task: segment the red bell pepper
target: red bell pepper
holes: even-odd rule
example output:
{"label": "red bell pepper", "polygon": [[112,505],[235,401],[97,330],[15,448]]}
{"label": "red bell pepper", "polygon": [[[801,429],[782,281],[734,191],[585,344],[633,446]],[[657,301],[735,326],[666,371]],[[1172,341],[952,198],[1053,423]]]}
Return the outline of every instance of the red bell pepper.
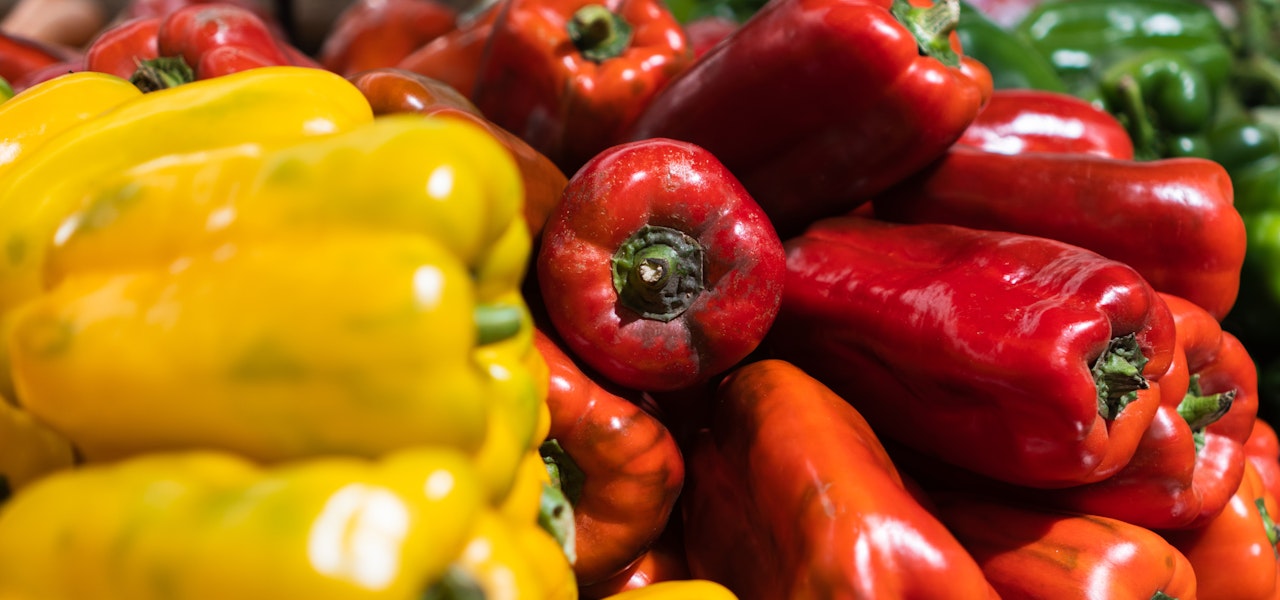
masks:
{"label": "red bell pepper", "polygon": [[1033,496],[1037,502],[1069,510],[1120,519],[1146,528],[1167,529],[1201,527],[1224,509],[1239,485],[1246,461],[1244,445],[1252,431],[1257,409],[1257,375],[1252,358],[1243,345],[1204,310],[1183,299],[1162,294],[1174,317],[1177,337],[1174,364],[1160,379],[1161,405],[1127,465],[1113,476],[1094,484],[1058,490]]}
{"label": "red bell pepper", "polygon": [[46,68],[63,64],[73,59],[73,52],[8,33],[0,32],[0,77],[14,85],[18,89],[17,83],[27,78],[33,73]]}
{"label": "red bell pepper", "polygon": [[85,66],[87,70],[112,74],[125,79],[131,78],[137,71],[139,64],[159,58],[157,35],[163,18],[154,17],[139,17],[120,22],[102,31],[89,45],[85,53]]}
{"label": "red bell pepper", "polygon": [[567,177],[552,162],[521,139],[487,120],[472,103],[457,90],[444,83],[407,70],[392,68],[382,68],[363,71],[347,77],[369,100],[374,115],[380,115],[409,112],[421,114],[444,115],[470,121],[483,127],[510,151],[521,172],[525,196],[523,214],[532,236],[537,239],[550,212],[558,202],[567,183]]}
{"label": "red bell pepper", "polygon": [[776,356],[794,362],[851,402],[883,435],[923,454],[998,480],[1030,487],[1057,488],[1099,481],[1126,465],[1160,403],[1158,379],[1172,363],[1175,342],[1174,321],[1165,303],[1131,267],[1074,246],[1043,238],[941,225],[900,225],[851,216],[825,219],[786,243],[788,272],[781,309],[766,345]]}
{"label": "red bell pepper", "polygon": [[443,82],[455,88],[469,99],[473,97],[480,68],[500,5],[495,5],[470,18],[459,22],[455,30],[442,35],[418,48],[398,62],[396,67],[414,72]]}
{"label": "red bell pepper", "polygon": [[580,598],[584,600],[608,600],[610,596],[626,591],[642,588],[660,582],[692,579],[684,547],[684,535],[682,523],[679,513],[680,506],[677,498],[676,507],[664,530],[639,559],[617,575],[595,584],[583,586],[579,589]]}
{"label": "red bell pepper", "polygon": [[729,369],[757,348],[772,323],[780,302],[785,271],[782,244],[765,215],[729,171],[703,148],[675,140],[653,139],[616,146],[597,155],[570,179],[560,202],[547,220],[536,264],[537,279],[550,322],[577,358],[618,384],[640,390],[673,390],[693,386]]}
{"label": "red bell pepper", "polygon": [[952,31],[959,14],[957,0],[942,0],[930,7],[925,0],[789,0],[777,0],[769,3],[659,93],[638,119],[629,138],[667,137],[696,143],[714,154],[741,180],[786,239],[816,219],[848,212],[937,158],[958,139],[992,93],[991,74],[978,62],[961,56]]}
{"label": "red bell pepper", "polygon": [[1126,129],[1114,116],[1084,100],[1068,94],[1032,89],[997,89],[956,143],[1002,154],[1019,154],[1025,152],[1080,153],[1124,160],[1134,159],[1134,146]]}
{"label": "red bell pepper", "polygon": [[411,53],[434,39],[456,29],[458,10],[438,0],[356,0],[346,6],[334,22],[319,51],[319,61],[325,68],[346,76],[370,69],[393,67]]}
{"label": "red bell pepper", "polygon": [[1275,430],[1267,421],[1260,419],[1255,419],[1250,437],[1246,440],[1245,449],[1246,458],[1258,474],[1264,486],[1272,496],[1280,500],[1280,443]]}
{"label": "red bell pepper", "polygon": [[915,500],[870,425],[846,401],[796,367],[783,361],[766,360],[747,364],[730,373],[720,385],[710,427],[698,433],[687,456],[689,474],[683,500],[686,551],[692,576],[722,582],[743,600],[774,600],[796,598],[996,598],[973,558],[926,508]]}
{"label": "red bell pepper", "polygon": [[267,24],[276,35],[283,37],[283,30],[273,10],[273,0],[128,0],[121,9],[117,17],[120,21],[146,17],[163,18],[181,9],[195,4],[218,3],[233,4],[252,12],[260,19]]}
{"label": "red bell pepper", "polygon": [[1112,600],[1192,600],[1207,597],[1189,559],[1155,532],[1120,520],[1086,514],[1059,512],[1034,505],[1010,503],[970,494],[940,494],[932,497],[939,517],[980,564],[985,575],[1004,600],[1075,600],[1085,598],[1104,598]]}
{"label": "red bell pepper", "polygon": [[676,442],[661,422],[623,395],[630,392],[599,383],[582,370],[548,334],[536,329],[534,343],[548,365],[550,382],[547,397],[552,422],[543,453],[573,507],[576,537],[574,546],[577,557],[573,567],[579,586],[587,586],[619,575],[640,558],[665,529],[684,481],[684,462]]}
{"label": "red bell pepper", "polygon": [[1206,159],[1182,158],[1139,162],[1080,155],[1037,153],[1005,155],[957,145],[929,169],[876,197],[873,203],[876,218],[905,223],[941,223],[1043,236],[1083,247],[1136,268],[1157,290],[1188,299],[1221,319],[1236,301],[1247,237],[1242,219],[1234,207],[1231,178],[1219,163]]}
{"label": "red bell pepper", "polygon": [[489,119],[515,133],[556,162],[567,173],[572,173],[597,153],[622,141],[622,136],[655,93],[692,62],[693,55],[681,26],[661,0],[502,0],[475,84],[473,101]]}
{"label": "red bell pepper", "polygon": [[1280,513],[1275,497],[1268,493],[1255,469],[1247,464],[1239,487],[1224,510],[1206,525],[1198,528],[1164,533],[1165,538],[1187,557],[1195,571],[1200,591],[1200,600],[1271,600],[1280,596],[1280,547],[1277,543],[1280,538],[1275,519]]}

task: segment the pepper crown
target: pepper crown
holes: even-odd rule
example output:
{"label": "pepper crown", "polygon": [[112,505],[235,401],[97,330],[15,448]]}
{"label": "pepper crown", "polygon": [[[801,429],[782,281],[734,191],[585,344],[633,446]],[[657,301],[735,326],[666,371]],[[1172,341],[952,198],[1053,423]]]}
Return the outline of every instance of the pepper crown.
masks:
{"label": "pepper crown", "polygon": [[1098,412],[1104,419],[1111,420],[1116,418],[1127,404],[1136,399],[1138,390],[1148,389],[1149,385],[1141,372],[1148,360],[1141,352],[1136,340],[1136,334],[1131,334],[1111,339],[1104,351],[1095,362],[1091,370],[1093,374],[1097,393]]}
{"label": "pepper crown", "polygon": [[907,0],[894,0],[889,11],[915,37],[920,54],[937,59],[945,65],[952,68],[960,66],[960,57],[951,46],[950,34],[954,31],[959,21],[961,7],[959,0],[942,0],[928,7],[915,7]]}
{"label": "pepper crown", "polygon": [[570,39],[574,45],[584,57],[596,63],[619,56],[629,47],[633,34],[633,27],[620,16],[601,4],[588,4],[575,12],[567,24],[567,28]]}
{"label": "pepper crown", "polygon": [[680,231],[671,228],[646,225],[638,230],[621,245],[612,258],[614,288],[622,305],[638,313],[645,318],[668,322],[686,311],[704,289],[703,272],[703,250],[698,241]]}

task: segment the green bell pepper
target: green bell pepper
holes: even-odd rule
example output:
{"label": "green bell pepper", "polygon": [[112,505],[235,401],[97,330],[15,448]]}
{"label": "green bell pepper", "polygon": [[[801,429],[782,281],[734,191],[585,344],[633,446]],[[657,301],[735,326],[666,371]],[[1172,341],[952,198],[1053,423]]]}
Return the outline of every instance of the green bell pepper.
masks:
{"label": "green bell pepper", "polygon": [[1135,154],[1139,159],[1151,160],[1168,157],[1189,156],[1208,158],[1211,153],[1207,137],[1214,117],[1217,93],[1205,73],[1180,52],[1166,49],[1151,49],[1125,56],[1108,66],[1101,74],[1098,85],[1104,107],[1124,124],[1134,142]]}

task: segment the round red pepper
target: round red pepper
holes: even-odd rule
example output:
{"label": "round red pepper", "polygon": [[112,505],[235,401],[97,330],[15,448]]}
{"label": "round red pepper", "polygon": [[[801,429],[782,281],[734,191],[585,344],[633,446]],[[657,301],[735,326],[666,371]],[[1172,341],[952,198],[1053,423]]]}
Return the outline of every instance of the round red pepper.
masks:
{"label": "round red pepper", "polygon": [[155,59],[159,56],[157,37],[162,18],[157,16],[138,17],[121,22],[103,31],[91,43],[85,53],[86,70],[112,74],[126,79],[132,77],[142,62]]}
{"label": "round red pepper", "polygon": [[779,237],[763,212],[731,173],[710,152],[692,144],[666,139],[654,139],[618,145],[597,155],[571,178],[559,204],[546,223],[537,263],[538,282],[552,324],[578,358],[619,384],[643,390],[672,390],[690,387],[732,367],[756,348],[776,317],[785,276],[785,259]]}

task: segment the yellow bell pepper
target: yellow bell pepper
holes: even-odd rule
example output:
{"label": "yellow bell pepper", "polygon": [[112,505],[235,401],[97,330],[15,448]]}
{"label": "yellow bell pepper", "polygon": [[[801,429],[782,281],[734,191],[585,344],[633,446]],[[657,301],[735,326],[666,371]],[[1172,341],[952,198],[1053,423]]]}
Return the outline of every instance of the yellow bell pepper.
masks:
{"label": "yellow bell pepper", "polygon": [[38,479],[51,473],[70,468],[76,464],[76,454],[69,441],[34,419],[28,414],[10,403],[7,399],[0,397],[0,487],[5,493],[0,494],[0,501],[11,493],[21,489]]}
{"label": "yellow bell pepper", "polygon": [[314,459],[265,470],[230,454],[207,452],[146,455],[111,465],[96,465],[51,475],[24,490],[0,508],[0,596],[36,600],[278,600],[288,598],[327,599],[416,600],[442,577],[473,534],[482,509],[482,490],[468,458],[443,449],[414,449],[395,453],[375,462],[335,457]]}
{"label": "yellow bell pepper", "polygon": [[576,583],[569,563],[549,534],[533,521],[512,521],[496,511],[488,511],[481,514],[470,539],[451,567],[447,575],[423,596],[423,600],[439,600],[463,598],[482,598],[486,600],[576,600],[578,596]]}
{"label": "yellow bell pepper", "polygon": [[737,600],[737,596],[722,585],[708,580],[677,580],[654,583],[644,587],[614,594],[605,598],[605,600]]}
{"label": "yellow bell pepper", "polygon": [[250,70],[141,95],[69,128],[37,148],[0,176],[0,243],[0,315],[44,290],[44,257],[60,223],[104,177],[146,161],[182,152],[247,143],[267,143],[335,133],[372,119],[372,110],[359,90],[340,76],[318,69],[284,66]]}
{"label": "yellow bell pepper", "polygon": [[507,497],[522,459],[536,444],[545,404],[545,366],[532,346],[532,323],[519,289],[531,248],[521,215],[522,189],[513,159],[486,131],[463,121],[409,115],[382,117],[341,133],[273,148],[252,144],[164,157],[106,177],[57,228],[59,235],[48,251],[47,272],[53,288],[12,312],[7,340],[20,404],[72,440],[90,462],[164,449],[214,446],[268,462],[334,452],[373,456],[415,443],[448,445],[474,456],[494,504]]}

